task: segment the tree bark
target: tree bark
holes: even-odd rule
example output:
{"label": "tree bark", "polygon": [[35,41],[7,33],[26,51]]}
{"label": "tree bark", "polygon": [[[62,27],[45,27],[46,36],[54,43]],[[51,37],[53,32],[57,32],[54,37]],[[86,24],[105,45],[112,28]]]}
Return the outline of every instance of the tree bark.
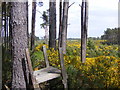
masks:
{"label": "tree bark", "polygon": [[27,35],[28,43],[28,48],[29,46],[29,28],[28,27],[29,27],[28,14],[28,2],[26,2],[26,7],[27,5],[26,9],[27,13],[26,15],[27,19]]}
{"label": "tree bark", "polygon": [[[27,20],[26,13],[27,15],[26,7],[26,3],[24,2],[11,2],[11,17],[10,21],[11,20],[10,22],[12,31],[12,58],[13,62],[12,77],[12,89],[18,89],[16,88],[23,89],[23,88],[26,89],[29,79],[28,80],[29,75],[28,77],[29,70],[28,72],[27,62],[25,61],[24,62],[23,64],[23,59],[25,60],[25,50],[28,46],[27,45]],[[26,69],[25,73],[23,70],[23,65],[24,63],[24,66]],[[26,76],[25,74],[26,72]]]}
{"label": "tree bark", "polygon": [[49,48],[53,48],[56,49],[56,0],[55,0],[51,2],[51,0],[50,0],[49,5]]}
{"label": "tree bark", "polygon": [[32,2],[32,26],[31,39],[31,50],[34,48],[35,44],[35,23],[36,11],[36,2]]}
{"label": "tree bark", "polygon": [[11,55],[12,57],[12,28],[10,27],[12,27],[10,22],[11,20],[12,15],[11,14],[11,2],[9,2],[9,46]]}
{"label": "tree bark", "polygon": [[49,36],[48,32],[48,28],[49,27],[45,26],[45,44],[49,45],[48,44],[48,40]]}
{"label": "tree bark", "polygon": [[88,22],[88,1],[86,0],[82,0],[81,13],[81,59],[82,63],[85,63],[86,59],[86,52],[87,40],[87,36]]}
{"label": "tree bark", "polygon": [[[2,57],[0,57],[0,89],[2,90]],[[1,13],[2,9],[1,6],[2,8],[2,2],[0,0],[0,22],[1,20],[0,24],[0,28],[3,27],[2,26],[2,22],[1,24],[2,20],[2,11]],[[0,52],[0,56],[2,56],[2,40],[1,31],[3,30],[0,29]]]}
{"label": "tree bark", "polygon": [[2,40],[1,38],[2,42],[2,47],[4,43],[4,39],[3,30],[4,32],[3,25],[4,25],[3,22],[4,18],[3,20],[4,16],[3,13],[4,15],[4,2],[1,2],[2,11],[1,9],[2,12],[1,13],[2,17],[1,18],[2,21],[1,22],[1,28],[2,26],[1,31],[1,36]]}
{"label": "tree bark", "polygon": [[59,5],[59,32],[58,43],[58,47],[62,47],[62,41],[61,43],[62,37],[61,39],[62,35],[62,0],[60,0]]}
{"label": "tree bark", "polygon": [[5,48],[6,51],[6,2],[2,2],[2,31],[5,33],[2,33],[3,43],[3,45]]}
{"label": "tree bark", "polygon": [[9,15],[8,8],[9,5],[6,1],[6,50],[7,50],[9,45],[7,44],[9,44],[8,37],[9,37],[8,32],[9,34],[8,27],[8,19]]}
{"label": "tree bark", "polygon": [[68,10],[69,4],[69,0],[68,1],[64,0],[63,5],[63,12],[62,25],[62,42],[63,54],[66,54],[66,49],[67,35],[67,30],[68,16]]}

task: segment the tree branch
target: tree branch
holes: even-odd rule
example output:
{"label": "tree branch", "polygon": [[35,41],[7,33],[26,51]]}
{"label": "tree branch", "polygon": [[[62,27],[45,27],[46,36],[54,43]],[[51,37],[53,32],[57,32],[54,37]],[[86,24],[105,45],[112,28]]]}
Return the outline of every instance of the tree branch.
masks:
{"label": "tree branch", "polygon": [[69,8],[76,2],[74,2],[69,6],[67,7]]}
{"label": "tree branch", "polygon": [[82,7],[80,4],[78,5],[81,7]]}
{"label": "tree branch", "polygon": [[39,10],[35,10],[38,12],[42,15],[42,14]]}

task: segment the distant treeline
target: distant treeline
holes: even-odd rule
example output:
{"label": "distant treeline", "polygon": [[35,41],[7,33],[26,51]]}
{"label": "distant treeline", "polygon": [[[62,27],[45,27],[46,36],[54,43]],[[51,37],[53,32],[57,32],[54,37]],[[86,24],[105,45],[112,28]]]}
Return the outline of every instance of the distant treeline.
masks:
{"label": "distant treeline", "polygon": [[[88,39],[93,40],[100,40],[100,38],[98,37],[88,37]],[[81,38],[67,38],[67,40],[81,40]]]}
{"label": "distant treeline", "polygon": [[[118,44],[119,40],[120,31],[119,33],[118,30],[120,29],[116,28],[114,28],[110,29],[112,28],[108,28],[104,31],[104,35],[101,35],[101,37],[88,37],[88,40],[105,40],[107,41],[102,44],[110,44],[108,45],[113,44]],[[67,40],[81,40],[81,38],[67,38]],[[41,40],[44,39],[43,37]],[[38,38],[38,37],[37,36],[37,38]],[[58,40],[58,39],[57,38],[57,40]]]}
{"label": "distant treeline", "polygon": [[[88,37],[88,39],[95,40],[100,40],[100,38],[98,37]],[[81,38],[67,38],[67,40],[81,40]],[[39,40],[44,40],[44,38],[43,38]],[[58,40],[58,39],[59,38],[55,39]]]}
{"label": "distant treeline", "polygon": [[108,29],[104,31],[104,35],[101,36],[102,41],[103,40],[107,40],[106,43],[109,44],[118,44],[119,38],[118,40],[119,33],[118,32],[118,28],[112,28],[114,29],[106,28]]}

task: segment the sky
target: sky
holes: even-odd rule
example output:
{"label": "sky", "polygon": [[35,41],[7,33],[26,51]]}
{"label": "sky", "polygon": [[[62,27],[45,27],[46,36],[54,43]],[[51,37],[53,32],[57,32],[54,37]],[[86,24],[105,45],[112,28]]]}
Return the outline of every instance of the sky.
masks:
{"label": "sky", "polygon": [[[118,27],[118,1],[120,0],[88,0],[89,2],[89,8],[88,25],[88,37],[99,37],[104,34],[104,31],[108,28],[113,28]],[[68,15],[68,27],[67,31],[68,29],[67,37],[70,38],[80,38],[81,36],[81,7],[78,5],[81,4],[82,0],[68,0],[70,1],[69,4],[72,4],[74,2],[76,3],[74,4],[69,8]],[[45,30],[40,27],[40,24],[44,22],[43,21],[42,18],[40,18],[42,15],[43,11],[47,11],[45,10],[49,9],[49,4],[48,0],[41,0],[39,1],[43,1],[43,6],[41,7],[40,8],[37,4],[36,18],[36,22],[35,27],[36,25],[35,31],[35,35],[39,37],[40,38],[42,38],[45,34]],[[57,5],[57,35],[58,37],[59,21],[59,0],[57,0],[56,7]],[[31,13],[32,15],[31,10],[32,12],[31,7],[31,3],[29,3],[29,30],[31,33]],[[39,13],[40,12],[42,13]]]}

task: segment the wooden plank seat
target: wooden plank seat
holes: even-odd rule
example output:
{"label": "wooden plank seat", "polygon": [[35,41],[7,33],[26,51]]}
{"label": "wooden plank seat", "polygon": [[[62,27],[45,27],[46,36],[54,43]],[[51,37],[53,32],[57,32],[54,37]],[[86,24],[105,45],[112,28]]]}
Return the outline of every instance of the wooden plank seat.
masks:
{"label": "wooden plank seat", "polygon": [[44,68],[33,72],[34,77],[35,76],[37,84],[42,83],[49,80],[53,80],[52,79],[60,77],[61,71],[58,69],[51,66]]}
{"label": "wooden plank seat", "polygon": [[46,65],[46,67],[36,71],[33,71],[32,64],[30,59],[30,55],[28,47],[26,50],[26,55],[28,66],[30,72],[31,78],[33,85],[34,88],[39,88],[39,84],[47,81],[50,80],[57,78],[61,76],[62,76],[63,80],[62,79],[64,87],[65,88],[67,88],[67,73],[66,73],[64,65],[64,61],[63,57],[62,48],[59,48],[59,53],[60,53],[59,57],[60,55],[61,66],[61,70],[58,69],[54,67],[50,66],[48,59],[47,52],[46,54],[47,49],[46,51],[46,47],[44,44],[43,48],[43,52]]}

